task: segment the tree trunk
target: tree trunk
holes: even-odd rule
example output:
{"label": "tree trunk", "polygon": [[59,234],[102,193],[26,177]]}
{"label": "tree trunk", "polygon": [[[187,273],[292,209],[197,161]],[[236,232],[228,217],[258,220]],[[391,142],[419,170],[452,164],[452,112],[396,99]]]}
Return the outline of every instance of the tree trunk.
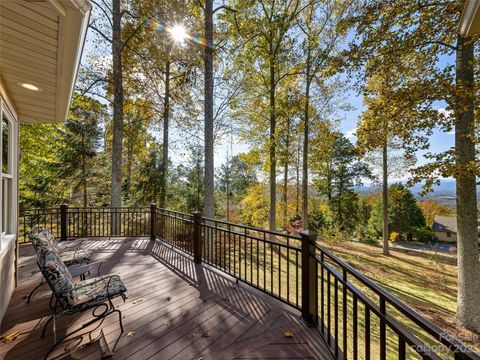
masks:
{"label": "tree trunk", "polygon": [[276,137],[275,133],[276,129],[275,97],[275,65],[273,57],[271,57],[269,66],[270,76],[270,87],[269,91],[270,111],[270,134],[269,138],[270,142],[269,147],[269,158],[270,162],[269,173],[269,189],[270,194],[269,219],[269,228],[272,232],[276,230]]}
{"label": "tree trunk", "polygon": [[85,209],[88,205],[87,185],[86,165],[86,162],[85,149],[82,155],[82,178],[83,198],[83,206]]}
{"label": "tree trunk", "polygon": [[163,133],[162,156],[161,179],[159,207],[163,209],[166,207],[167,178],[168,174],[169,150],[169,133],[170,95],[170,60],[167,60],[165,66],[165,94],[164,103],[163,126]]}
{"label": "tree trunk", "polygon": [[300,141],[299,139],[297,145],[296,168],[296,215],[299,215],[299,211],[300,193]]}
{"label": "tree trunk", "polygon": [[457,45],[456,60],[456,93],[455,116],[455,144],[456,178],[457,224],[458,260],[458,285],[456,322],[460,325],[480,333],[480,307],[478,303],[480,296],[480,267],[478,239],[477,201],[475,167],[476,163],[475,154],[475,136],[474,105],[475,101],[474,82],[474,45],[471,40],[459,36]]}
{"label": "tree trunk", "polygon": [[308,45],[306,67],[306,86],[305,97],[304,120],[303,153],[302,176],[302,219],[303,227],[306,231],[308,228],[308,156],[309,134],[309,112],[310,90],[310,85],[311,79],[310,75],[311,59],[311,50],[310,45]]}
{"label": "tree trunk", "polygon": [[226,190],[226,220],[227,222],[230,221],[230,189],[229,182],[227,179]]}
{"label": "tree trunk", "polygon": [[382,179],[382,200],[383,204],[382,211],[382,223],[383,245],[383,255],[389,255],[389,240],[388,217],[388,154],[387,141],[385,141],[382,150],[382,170],[383,174]]}
{"label": "tree trunk", "polygon": [[289,116],[287,119],[286,137],[285,142],[286,154],[285,152],[284,175],[283,195],[284,209],[284,215],[283,213],[284,221],[284,227],[287,228],[288,224],[288,180],[289,162],[290,132],[291,120]]}
{"label": "tree trunk", "polygon": [[[111,206],[116,207],[121,206],[122,191],[121,187],[122,173],[122,153],[123,131],[123,90],[122,67],[122,62],[121,21],[121,5],[120,0],[113,0],[112,39],[112,61],[113,103],[113,132],[112,155],[111,199]],[[120,231],[120,222],[115,215],[112,218],[112,233],[117,236]]]}
{"label": "tree trunk", "polygon": [[133,142],[130,136],[126,135],[127,143],[127,149],[126,172],[126,176],[125,183],[126,185],[124,189],[125,190],[125,194],[124,199],[128,201],[130,197],[129,196],[131,188],[132,179],[133,159]]}
{"label": "tree trunk", "polygon": [[205,83],[204,108],[205,156],[205,175],[204,180],[205,190],[205,216],[210,217],[214,217],[214,145],[213,132],[214,130],[213,119],[213,51],[212,47],[213,41],[213,0],[205,0],[205,37],[206,41],[204,62],[205,68]]}

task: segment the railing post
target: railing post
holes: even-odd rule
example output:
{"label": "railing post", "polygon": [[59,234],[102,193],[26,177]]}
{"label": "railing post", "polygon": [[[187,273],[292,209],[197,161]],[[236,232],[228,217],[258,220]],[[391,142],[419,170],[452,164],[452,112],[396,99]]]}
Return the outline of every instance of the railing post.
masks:
{"label": "railing post", "polygon": [[67,239],[67,233],[68,209],[68,205],[66,204],[61,204],[60,207],[60,222],[61,228],[60,235],[61,241],[63,241]]}
{"label": "railing post", "polygon": [[316,313],[316,281],[316,266],[314,258],[311,255],[315,254],[315,248],[314,246],[317,236],[315,232],[310,230],[305,230],[300,232],[302,244],[302,289],[301,287],[302,295],[302,304],[301,302],[302,317],[309,326],[313,325],[314,320]]}
{"label": "railing post", "polygon": [[196,210],[193,214],[193,246],[194,262],[198,264],[202,263],[202,258],[201,251],[202,253],[201,242],[201,212]]}
{"label": "railing post", "polygon": [[150,205],[150,238],[151,240],[155,240],[156,238],[156,230],[155,232],[156,226],[156,204],[154,203]]}

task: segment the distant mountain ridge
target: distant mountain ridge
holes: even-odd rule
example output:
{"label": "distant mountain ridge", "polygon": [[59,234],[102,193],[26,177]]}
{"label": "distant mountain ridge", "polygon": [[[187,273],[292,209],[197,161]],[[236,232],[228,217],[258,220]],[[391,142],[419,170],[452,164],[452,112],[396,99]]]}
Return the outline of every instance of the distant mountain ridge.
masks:
{"label": "distant mountain ridge", "polygon": [[[433,186],[433,192],[428,193],[423,196],[420,195],[423,190],[423,183],[417,184],[409,188],[412,192],[417,200],[433,199],[439,203],[447,206],[451,208],[455,208],[456,204],[456,200],[455,179],[444,179],[440,181],[440,185]],[[367,193],[378,189],[378,184],[366,184],[355,188],[356,191],[360,193]],[[480,186],[477,186],[477,199],[480,205]],[[406,181],[396,181],[388,182],[391,184],[400,182],[405,185]]]}

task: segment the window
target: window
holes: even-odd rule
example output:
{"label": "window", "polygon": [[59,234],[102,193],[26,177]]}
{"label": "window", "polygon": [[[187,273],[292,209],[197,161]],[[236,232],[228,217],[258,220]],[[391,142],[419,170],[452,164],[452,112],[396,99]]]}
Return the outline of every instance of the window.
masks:
{"label": "window", "polygon": [[13,148],[12,144],[13,132],[13,126],[11,121],[7,118],[5,110],[2,115],[1,128],[1,162],[1,214],[1,228],[0,228],[2,237],[8,233],[12,233],[14,229],[13,228],[12,220],[15,209],[13,199],[13,170],[12,162],[13,158],[12,156]]}
{"label": "window", "polygon": [[11,174],[10,167],[10,158],[9,160],[10,150],[11,146],[10,141],[11,126],[9,121],[5,118],[3,118],[2,121],[2,127],[1,131],[2,135],[2,173],[7,174]]}
{"label": "window", "polygon": [[446,237],[449,238],[451,237],[451,233],[450,232],[446,232]]}

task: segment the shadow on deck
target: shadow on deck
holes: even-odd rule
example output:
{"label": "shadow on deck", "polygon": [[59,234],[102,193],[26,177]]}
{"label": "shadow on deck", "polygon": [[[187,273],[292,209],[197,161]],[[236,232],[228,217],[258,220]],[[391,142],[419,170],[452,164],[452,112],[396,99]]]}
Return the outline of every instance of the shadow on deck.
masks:
{"label": "shadow on deck", "polygon": [[[100,326],[92,326],[76,337],[58,346],[51,358],[64,359],[99,359],[111,352],[113,359],[208,359],[301,358],[332,359],[330,354],[316,330],[308,328],[301,322],[299,312],[281,303],[206,266],[197,265],[188,257],[160,241],[137,238],[122,238],[118,239],[94,239],[82,240],[82,248],[93,248],[96,254],[94,261],[105,261],[101,269],[101,274],[118,273],[126,284],[128,300],[124,302],[116,298],[115,305],[122,311],[125,333],[120,333],[118,318],[114,315],[104,320]],[[11,343],[0,345],[0,359],[41,359],[53,343],[53,335],[50,328],[45,338],[41,338],[41,329],[50,316],[49,306],[50,292],[46,285],[37,292],[29,305],[24,298],[40,280],[41,276],[36,265],[34,251],[30,245],[20,246],[19,269],[19,282],[1,326],[2,335],[20,331],[21,335]],[[91,317],[91,312],[67,317],[62,316],[57,323],[57,336],[76,329]],[[285,332],[290,332],[294,336],[286,337]],[[65,246],[73,245],[73,242],[66,242]]]}

